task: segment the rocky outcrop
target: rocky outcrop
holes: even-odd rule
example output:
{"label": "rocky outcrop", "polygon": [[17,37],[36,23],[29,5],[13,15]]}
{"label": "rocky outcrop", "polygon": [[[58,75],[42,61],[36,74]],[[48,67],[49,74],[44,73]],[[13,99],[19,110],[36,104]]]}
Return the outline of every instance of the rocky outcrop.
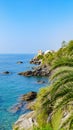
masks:
{"label": "rocky outcrop", "polygon": [[28,129],[32,130],[33,126],[37,126],[37,123],[35,117],[35,112],[33,111],[28,113],[27,113],[21,116],[20,117],[15,123],[13,129],[14,130],[18,129],[19,130],[23,130],[21,129],[26,130],[30,130]]}
{"label": "rocky outcrop", "polygon": [[[30,60],[30,64],[34,64],[39,65],[42,63],[42,59],[39,59],[39,57],[40,55],[38,55],[36,56]],[[42,55],[44,54],[40,54]]]}
{"label": "rocky outcrop", "polygon": [[18,73],[19,75],[28,76],[49,76],[50,74],[49,67],[45,65],[41,65],[41,66],[36,67],[31,71],[22,72]]}
{"label": "rocky outcrop", "polygon": [[[13,130],[17,130],[16,129],[20,130],[24,129],[25,130],[30,130],[28,129],[32,130],[33,126],[38,126],[37,122],[36,121],[36,116],[34,111],[32,111],[30,112],[25,114],[21,116],[20,117],[15,123]],[[27,72],[22,72],[18,73],[19,75],[26,76],[49,76],[50,75],[49,66],[40,64],[42,63],[42,60],[39,60],[38,57],[33,58],[30,62],[31,64],[35,64],[40,65],[31,69],[33,70],[25,71]],[[36,99],[37,93],[32,91],[33,92],[30,92],[21,96],[20,99],[21,102],[25,102],[26,101],[27,102],[26,107],[27,110],[34,110],[34,106],[36,102]],[[38,80],[37,83],[41,84],[46,82],[44,81]],[[16,105],[16,109],[18,109],[19,108],[20,110],[20,106],[19,104],[18,108]],[[21,106],[22,108],[22,105]]]}
{"label": "rocky outcrop", "polygon": [[49,76],[50,75],[49,66],[47,65],[43,65],[42,62],[42,58],[44,54],[43,52],[43,54],[35,56],[33,59],[31,59],[30,63],[33,64],[37,64],[38,66],[32,68],[32,70],[29,70],[25,72],[22,72],[18,73],[19,75],[28,76]]}
{"label": "rocky outcrop", "polygon": [[32,76],[33,74],[33,72],[31,71],[25,71],[27,72],[22,72],[18,73],[19,75],[28,76]]}
{"label": "rocky outcrop", "polygon": [[28,93],[23,95],[19,98],[19,102],[18,103],[13,105],[13,106],[8,109],[9,112],[14,114],[18,112],[22,111],[22,113],[28,110],[33,110],[33,108],[35,101],[34,99],[36,99],[37,93],[38,92],[34,92],[32,91]]}
{"label": "rocky outcrop", "polygon": [[20,100],[23,101],[30,101],[35,99],[37,95],[37,92],[32,92],[34,91],[30,92],[21,96]]}
{"label": "rocky outcrop", "polygon": [[39,65],[42,63],[42,60],[38,60],[38,58],[33,58],[30,62],[30,64],[34,64]]}

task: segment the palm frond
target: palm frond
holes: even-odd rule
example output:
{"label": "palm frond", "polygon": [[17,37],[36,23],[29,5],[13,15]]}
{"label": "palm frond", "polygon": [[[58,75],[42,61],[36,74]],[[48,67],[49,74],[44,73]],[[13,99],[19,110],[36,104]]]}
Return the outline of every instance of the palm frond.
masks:
{"label": "palm frond", "polygon": [[57,60],[53,62],[51,69],[52,70],[53,70],[59,67],[64,66],[69,67],[73,67],[73,58],[71,57],[63,57],[59,59],[57,59]]}

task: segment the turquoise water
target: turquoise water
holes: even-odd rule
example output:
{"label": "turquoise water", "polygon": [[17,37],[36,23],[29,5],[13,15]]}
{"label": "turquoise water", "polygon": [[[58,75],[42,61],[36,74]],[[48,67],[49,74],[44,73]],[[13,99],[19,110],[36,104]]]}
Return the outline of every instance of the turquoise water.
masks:
{"label": "turquoise water", "polygon": [[[31,69],[33,65],[29,64],[30,59],[34,57],[34,55],[32,54],[8,54],[8,55],[3,54],[1,55],[0,53],[0,130],[12,130],[12,127],[14,123],[18,118],[20,115],[26,112],[26,110],[22,111],[22,110],[16,113],[11,113],[10,109],[13,105],[18,103],[19,102],[18,100],[21,95],[26,93],[30,91],[38,91],[39,89],[40,88],[46,86],[48,83],[48,79],[46,78],[38,77],[25,77],[18,75],[18,73],[24,71],[29,70]],[[44,80],[47,82],[44,84],[38,84],[37,82],[39,79],[40,78],[40,80]],[[7,75],[1,73],[5,71],[7,71],[11,72],[11,73]],[[22,61],[25,63],[21,64],[16,64],[17,61]]]}

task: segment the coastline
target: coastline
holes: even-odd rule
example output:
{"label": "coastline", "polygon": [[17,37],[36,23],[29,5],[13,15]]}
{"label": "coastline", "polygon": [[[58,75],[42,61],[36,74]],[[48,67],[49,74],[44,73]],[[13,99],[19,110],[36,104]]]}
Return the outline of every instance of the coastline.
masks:
{"label": "coastline", "polygon": [[[44,65],[48,64],[46,65],[50,66],[51,75],[50,76],[50,85],[41,89],[40,90],[37,95],[36,102],[35,102],[33,110],[35,111],[35,119],[37,123],[38,127],[36,126],[35,126],[37,130],[43,130],[45,128],[47,130],[49,129],[54,130],[68,130],[73,129],[73,41],[69,41],[65,46],[63,46],[57,51],[48,52],[48,54],[40,56],[38,57],[41,58],[42,56],[42,62]],[[35,130],[35,129],[30,126],[30,128],[31,130]],[[21,130],[20,126],[20,124],[19,123],[18,128],[20,130]],[[20,117],[16,124],[18,124],[21,117]],[[21,124],[23,124],[22,122],[26,119],[24,118],[21,122]],[[23,128],[24,130],[25,128],[25,126],[23,125],[21,125]],[[27,77],[28,76],[33,76],[28,73]],[[33,123],[33,117],[32,120],[32,125]],[[25,115],[28,116],[26,115],[31,114],[29,113]],[[25,129],[27,130],[29,129],[27,128]],[[22,74],[25,75],[25,74],[26,73]],[[30,116],[29,118],[31,118]]]}
{"label": "coastline", "polygon": [[[21,55],[17,54],[19,55],[12,54],[14,55],[0,55],[0,60],[1,58],[0,63],[0,116],[1,114],[0,119],[0,129],[12,130],[12,127],[14,123],[19,117],[21,115],[25,113],[30,110],[27,110],[26,107],[26,100],[23,104],[20,100],[20,99],[23,95],[28,93],[32,91],[33,89],[36,92],[38,92],[38,90],[48,84],[48,79],[46,76],[45,78],[41,77],[32,77],[34,76],[28,77],[18,75],[18,73],[24,70],[25,71],[29,70],[36,65],[29,64],[30,59],[31,59],[35,56],[31,54],[32,55],[27,54],[29,55],[25,55],[19,54]],[[23,61],[23,63],[21,64],[17,64],[18,61]]]}
{"label": "coastline", "polygon": [[[21,99],[22,99],[23,103],[25,100],[27,101],[27,109],[31,110],[29,111],[31,112],[28,112],[20,116],[16,122],[14,123],[13,130],[17,130],[16,129],[20,130],[24,129],[28,130],[30,127],[30,130],[34,129],[33,128],[33,125],[36,126],[38,126],[36,119],[36,114],[33,108],[34,104],[36,104],[36,100],[31,100],[31,96],[30,98],[29,95],[28,97],[29,93],[33,93],[31,92],[28,93],[27,93],[26,92],[25,97],[27,96],[27,99],[29,97],[29,103],[28,100],[25,99],[24,98],[24,94]],[[42,58],[40,63],[40,60],[38,58],[38,54],[28,62],[30,62],[30,64],[34,64],[36,66],[30,71],[31,70],[26,70],[28,71],[18,73],[18,75],[28,77],[32,77],[30,76],[34,77],[33,76],[39,77],[43,77],[44,78],[45,76],[48,77],[50,76],[49,66],[45,65],[42,64]],[[44,79],[41,83],[40,79],[38,82],[40,84],[41,84],[45,83]],[[33,97],[33,99],[36,99],[36,97]],[[34,119],[34,123],[33,123],[33,119]]]}

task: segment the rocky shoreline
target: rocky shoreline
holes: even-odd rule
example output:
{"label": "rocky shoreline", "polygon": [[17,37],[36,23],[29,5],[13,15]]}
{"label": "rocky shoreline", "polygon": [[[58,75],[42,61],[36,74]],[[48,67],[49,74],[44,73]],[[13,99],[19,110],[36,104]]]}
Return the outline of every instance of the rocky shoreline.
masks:
{"label": "rocky shoreline", "polygon": [[35,111],[33,111],[33,105],[35,104],[36,100],[35,101],[37,94],[38,93],[31,91],[33,92],[30,92],[21,96],[20,100],[21,102],[20,103],[16,105],[11,109],[12,113],[15,113],[23,107],[25,106],[24,102],[26,101],[26,109],[31,111],[29,112],[28,112],[20,116],[19,118],[15,123],[13,127],[13,130],[18,130],[16,129],[21,130],[23,129],[24,130],[29,130],[30,127],[30,130],[32,130],[34,124],[34,126],[37,126],[38,125],[36,121],[36,118]]}
{"label": "rocky shoreline", "polygon": [[[49,66],[45,64],[46,65],[42,64],[42,59],[40,59],[39,61],[38,56],[37,56],[35,57],[34,58],[30,60],[30,64],[35,64],[35,67],[31,67],[33,68],[30,70],[25,71],[17,73],[19,74],[17,75],[27,76],[25,77],[34,76],[39,76],[43,77],[46,76],[50,76],[50,67]],[[12,73],[10,72],[7,70],[3,72],[0,72],[0,74],[4,74],[7,75]],[[18,61],[17,64],[23,64],[23,62],[22,61]],[[37,66],[36,67],[36,65],[37,65]]]}
{"label": "rocky shoreline", "polygon": [[25,94],[21,95],[21,97],[19,97],[18,101],[19,102],[14,105],[8,110],[9,112],[14,114],[20,111],[22,111],[24,114],[24,109],[25,111],[30,110],[34,110],[32,109],[34,104],[36,100],[35,101],[37,94],[37,92],[32,91],[30,92],[29,92]]}
{"label": "rocky shoreline", "polygon": [[50,70],[48,65],[43,65],[42,63],[42,59],[37,58],[40,56],[45,54],[43,54],[39,55],[39,54],[30,60],[30,64],[34,64],[39,66],[32,67],[32,70],[29,70],[25,72],[21,72],[17,74],[19,75],[28,76],[49,76],[50,74]]}
{"label": "rocky shoreline", "polygon": [[18,75],[29,76],[50,76],[50,71],[48,66],[46,65],[41,65],[37,67],[32,68],[34,69],[33,70],[25,71],[27,72],[22,72],[18,73]]}
{"label": "rocky shoreline", "polygon": [[34,58],[30,60],[30,64],[40,65],[42,62],[41,58],[39,61],[38,56],[37,56],[35,57]]}
{"label": "rocky shoreline", "polygon": [[[30,92],[21,96],[20,98],[21,102],[22,103],[18,105],[18,109],[20,109],[20,107],[22,107],[23,102],[27,101],[25,102],[27,102],[26,109],[31,111],[27,113],[22,115],[22,117],[21,115],[17,121],[16,121],[14,125],[13,130],[17,130],[16,129],[20,130],[24,129],[25,130],[29,130],[30,127],[30,130],[32,130],[33,124],[34,126],[38,126],[38,125],[36,121],[36,118],[35,111],[33,111],[33,107],[36,101],[35,98],[36,100],[37,93],[32,91],[33,92]],[[30,65],[31,64],[39,65],[34,67],[33,66],[32,70],[29,70],[25,72],[21,72],[17,74],[19,75],[26,76],[26,77],[35,76],[45,77],[46,76],[50,76],[50,71],[49,66],[45,65],[42,65],[42,60],[40,60],[36,57],[34,58],[30,61]],[[42,81],[38,81],[38,83],[45,83],[45,81],[41,82]],[[15,109],[17,108],[16,106]]]}

